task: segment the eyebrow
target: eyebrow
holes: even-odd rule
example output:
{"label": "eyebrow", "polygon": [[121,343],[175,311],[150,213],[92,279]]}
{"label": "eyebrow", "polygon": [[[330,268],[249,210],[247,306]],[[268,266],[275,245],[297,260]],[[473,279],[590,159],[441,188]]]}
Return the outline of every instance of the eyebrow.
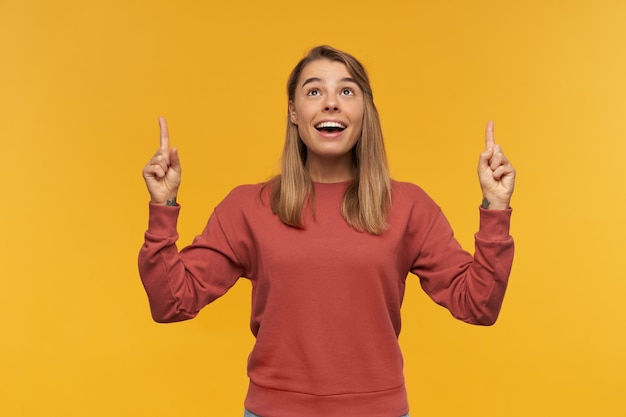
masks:
{"label": "eyebrow", "polygon": [[[303,82],[302,87],[303,87],[308,84],[314,82],[320,82],[323,80],[317,77],[312,77],[307,79]],[[341,79],[340,82],[348,82],[352,83],[357,84],[355,79],[350,77],[345,77]]]}

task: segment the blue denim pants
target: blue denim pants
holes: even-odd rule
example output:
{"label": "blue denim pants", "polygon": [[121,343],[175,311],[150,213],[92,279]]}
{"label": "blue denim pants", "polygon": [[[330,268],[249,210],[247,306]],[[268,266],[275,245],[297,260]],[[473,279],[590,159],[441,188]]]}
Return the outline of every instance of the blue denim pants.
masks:
{"label": "blue denim pants", "polygon": [[[247,411],[249,410],[244,410],[244,417],[262,417]],[[399,416],[402,417],[409,417],[409,414],[405,414],[407,415]]]}

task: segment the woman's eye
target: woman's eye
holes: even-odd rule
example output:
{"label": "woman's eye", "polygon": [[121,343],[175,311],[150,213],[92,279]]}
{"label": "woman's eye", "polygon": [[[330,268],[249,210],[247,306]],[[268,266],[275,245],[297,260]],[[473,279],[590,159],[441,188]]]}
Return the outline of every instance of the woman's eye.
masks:
{"label": "woman's eye", "polygon": [[347,95],[345,96],[353,95],[353,91],[350,89],[343,89],[341,93],[343,94],[341,95]]}
{"label": "woman's eye", "polygon": [[319,91],[315,89],[311,90],[308,93],[309,96],[315,96],[319,95]]}

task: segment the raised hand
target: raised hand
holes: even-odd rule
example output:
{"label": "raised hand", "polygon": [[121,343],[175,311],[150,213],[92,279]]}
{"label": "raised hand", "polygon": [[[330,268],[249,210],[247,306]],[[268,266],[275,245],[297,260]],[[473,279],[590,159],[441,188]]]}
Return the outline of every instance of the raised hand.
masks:
{"label": "raised hand", "polygon": [[181,167],[177,148],[170,149],[169,144],[169,134],[167,124],[164,118],[160,116],[159,120],[160,130],[160,147],[143,169],[142,173],[151,198],[151,203],[164,205],[175,203],[178,191],[181,181]]}
{"label": "raised hand", "polygon": [[485,136],[485,151],[480,154],[478,169],[479,182],[482,190],[483,196],[489,202],[488,209],[508,209],[514,189],[516,172],[514,168],[505,156],[500,146],[494,142],[494,123],[491,121],[487,124]]}

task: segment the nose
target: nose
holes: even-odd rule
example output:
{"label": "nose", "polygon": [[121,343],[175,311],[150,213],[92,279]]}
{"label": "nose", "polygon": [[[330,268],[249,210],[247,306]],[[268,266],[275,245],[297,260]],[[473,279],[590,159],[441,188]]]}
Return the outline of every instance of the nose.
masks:
{"label": "nose", "polygon": [[337,100],[336,97],[335,97],[331,95],[327,95],[324,104],[324,110],[328,112],[334,112],[339,111],[339,105]]}

